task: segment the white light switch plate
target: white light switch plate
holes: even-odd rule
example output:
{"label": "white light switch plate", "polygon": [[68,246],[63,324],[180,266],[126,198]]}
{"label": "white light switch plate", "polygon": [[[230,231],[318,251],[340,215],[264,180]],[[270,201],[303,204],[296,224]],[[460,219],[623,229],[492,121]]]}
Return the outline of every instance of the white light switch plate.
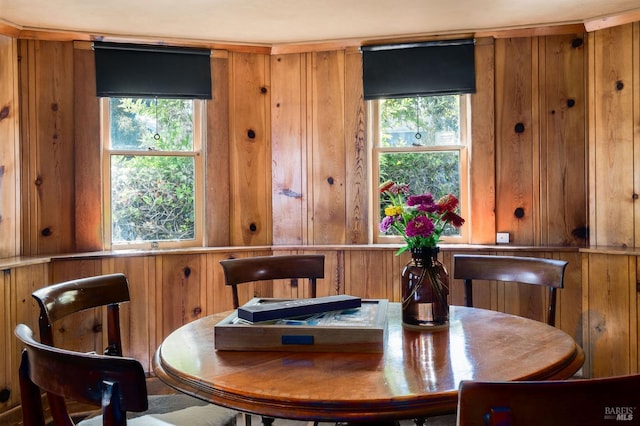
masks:
{"label": "white light switch plate", "polygon": [[509,233],[498,232],[496,235],[496,242],[499,243],[509,243]]}

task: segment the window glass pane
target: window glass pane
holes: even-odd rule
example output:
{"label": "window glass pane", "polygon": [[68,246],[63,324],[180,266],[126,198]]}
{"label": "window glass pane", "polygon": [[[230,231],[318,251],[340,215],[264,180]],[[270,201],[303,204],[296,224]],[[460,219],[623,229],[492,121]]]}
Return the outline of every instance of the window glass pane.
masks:
{"label": "window glass pane", "polygon": [[439,96],[408,98],[386,99],[380,101],[380,147],[388,147],[430,146],[445,145],[455,145],[460,144],[460,96],[455,95]]}
{"label": "window glass pane", "polygon": [[[463,114],[466,103],[466,95],[447,95],[404,98],[382,99],[371,104],[372,109],[377,112],[373,154],[378,166],[378,181],[376,187],[389,180],[403,184],[407,184],[411,195],[418,195],[429,192],[437,200],[451,192],[460,200],[460,210],[465,211],[466,190],[463,186],[461,171],[468,166],[462,163],[466,158],[465,151],[467,142],[465,139],[467,114]],[[384,207],[388,201],[376,191],[376,211],[378,222],[384,217]],[[463,229],[450,226],[443,231],[443,237],[461,237]],[[377,233],[378,238],[388,237],[389,233]]]}
{"label": "window glass pane", "polygon": [[193,157],[143,156],[111,155],[111,184],[112,240],[114,244],[130,242],[147,241],[184,240],[195,238],[195,197],[194,193],[195,183],[195,166]]}
{"label": "window glass pane", "polygon": [[173,99],[151,99],[111,98],[110,113],[110,134],[111,148],[119,150],[149,150],[172,151],[189,151],[193,149],[193,100]]}

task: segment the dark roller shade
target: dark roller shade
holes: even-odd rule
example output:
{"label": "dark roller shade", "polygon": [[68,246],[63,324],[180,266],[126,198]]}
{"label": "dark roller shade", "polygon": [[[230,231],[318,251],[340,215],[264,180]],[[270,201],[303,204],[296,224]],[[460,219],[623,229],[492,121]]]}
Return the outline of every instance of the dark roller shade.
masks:
{"label": "dark roller shade", "polygon": [[93,45],[95,53],[97,97],[149,97],[211,99],[210,49],[202,49],[96,42]]}
{"label": "dark roller shade", "polygon": [[363,55],[363,80],[365,100],[417,96],[459,94],[475,92],[475,75],[474,54],[475,40],[465,39],[376,46],[363,46],[361,50]]}

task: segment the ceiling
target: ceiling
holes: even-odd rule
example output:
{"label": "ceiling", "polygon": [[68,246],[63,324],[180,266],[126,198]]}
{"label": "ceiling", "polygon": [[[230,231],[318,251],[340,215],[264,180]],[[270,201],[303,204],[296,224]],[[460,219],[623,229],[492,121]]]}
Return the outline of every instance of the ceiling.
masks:
{"label": "ceiling", "polygon": [[464,33],[581,23],[623,14],[640,12],[640,0],[191,0],[0,0],[0,23],[23,30],[78,32],[99,36],[120,36],[174,39],[260,45],[270,45],[358,39],[390,38],[409,35],[426,35]]}

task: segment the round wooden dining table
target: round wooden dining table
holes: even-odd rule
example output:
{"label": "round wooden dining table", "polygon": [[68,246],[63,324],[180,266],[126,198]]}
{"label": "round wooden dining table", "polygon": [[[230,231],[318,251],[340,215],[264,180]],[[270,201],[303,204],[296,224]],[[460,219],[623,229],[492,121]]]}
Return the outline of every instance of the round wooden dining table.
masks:
{"label": "round wooden dining table", "polygon": [[208,316],[185,325],[171,333],[161,344],[154,356],[153,369],[158,378],[177,390],[215,404],[262,416],[317,421],[373,422],[420,418],[456,412],[459,383],[463,380],[487,380],[498,381],[564,379],[573,375],[583,365],[584,353],[572,338],[563,331],[540,322],[512,315],[483,309],[451,306],[449,327],[438,331],[417,331],[406,329],[401,325],[401,309],[399,303],[389,303],[387,333],[383,353],[329,352],[224,351],[215,349],[214,327],[226,314]]}

